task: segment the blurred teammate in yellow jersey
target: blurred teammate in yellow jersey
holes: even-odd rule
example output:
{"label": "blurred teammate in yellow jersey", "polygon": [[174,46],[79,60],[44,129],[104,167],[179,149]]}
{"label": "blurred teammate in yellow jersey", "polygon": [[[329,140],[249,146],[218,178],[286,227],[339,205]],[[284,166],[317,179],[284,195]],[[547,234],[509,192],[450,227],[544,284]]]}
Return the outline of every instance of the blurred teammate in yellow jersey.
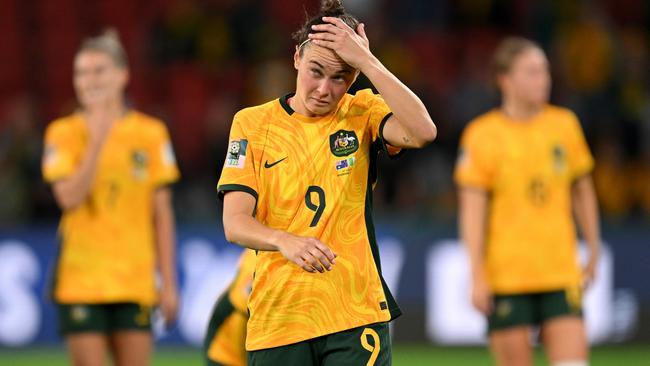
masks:
{"label": "blurred teammate in yellow jersey", "polygon": [[[498,365],[533,365],[530,337],[531,326],[541,325],[541,338],[552,366],[583,366],[588,364],[588,346],[582,316],[582,289],[593,280],[600,250],[597,204],[590,174],[594,164],[577,118],[571,111],[548,104],[551,83],[547,58],[541,48],[533,42],[522,38],[507,38],[496,50],[493,62],[496,81],[502,94],[502,106],[473,120],[463,133],[455,175],[460,194],[460,231],[469,253],[473,279],[472,298],[474,306],[488,317],[490,345]],[[589,246],[590,256],[586,267],[581,270],[578,263],[576,236],[572,211]]]}
{"label": "blurred teammate in yellow jersey", "polygon": [[256,256],[255,251],[246,249],[242,254],[239,261],[237,274],[230,285],[219,298],[214,306],[206,335],[204,346],[207,366],[247,366],[245,344],[248,315],[247,303],[251,289],[255,266]]}
{"label": "blurred teammate in yellow jersey", "polygon": [[[379,151],[393,156],[402,148],[421,148],[436,138],[436,128],[421,100],[382,65],[370,51],[364,25],[345,12],[340,1],[326,0],[317,16],[309,20],[295,35],[296,46],[294,65],[297,72],[296,92],[272,101],[239,111],[234,117],[227,156],[218,185],[219,194],[224,196],[223,222],[226,237],[230,241],[258,251],[252,291],[248,304],[249,315],[246,344],[249,365],[389,365],[391,356],[387,322],[401,314],[382,277],[372,218],[372,189],[376,181],[376,161]],[[362,71],[381,93],[381,97],[366,89],[353,95],[345,93]]]}
{"label": "blurred teammate in yellow jersey", "polygon": [[[124,92],[129,76],[125,53],[116,35],[110,32],[84,41],[74,59],[74,86],[81,109],[71,115],[54,121],[46,129],[43,175],[52,185],[55,198],[63,212],[59,228],[60,245],[59,256],[54,276],[53,297],[58,306],[60,330],[66,341],[73,365],[103,365],[109,352],[117,365],[133,366],[149,364],[152,345],[150,310],[158,303],[167,322],[173,321],[178,307],[174,252],[175,231],[169,184],[178,179],[178,172],[167,130],[161,121],[128,108],[124,101]],[[155,278],[156,269],[160,270],[161,288],[157,289]]]}

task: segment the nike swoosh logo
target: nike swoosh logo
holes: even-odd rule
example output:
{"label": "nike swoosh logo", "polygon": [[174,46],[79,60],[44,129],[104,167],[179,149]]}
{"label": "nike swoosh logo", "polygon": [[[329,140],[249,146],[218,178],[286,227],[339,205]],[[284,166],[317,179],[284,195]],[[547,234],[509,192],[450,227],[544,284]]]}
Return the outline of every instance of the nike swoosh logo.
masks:
{"label": "nike swoosh logo", "polygon": [[276,165],[285,160],[288,156],[286,157],[281,159],[277,161],[270,164],[269,163],[267,159],[265,162],[264,167],[266,168],[270,168]]}

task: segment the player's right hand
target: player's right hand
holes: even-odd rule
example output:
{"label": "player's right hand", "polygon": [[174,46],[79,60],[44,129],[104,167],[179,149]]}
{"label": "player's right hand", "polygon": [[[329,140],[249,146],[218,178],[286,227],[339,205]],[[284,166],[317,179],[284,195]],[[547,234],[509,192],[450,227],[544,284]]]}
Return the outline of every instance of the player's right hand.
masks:
{"label": "player's right hand", "polygon": [[110,113],[107,113],[103,111],[97,111],[87,115],[87,125],[89,133],[90,141],[93,143],[102,143],[106,138],[109,133],[111,128],[113,124],[113,120]]}
{"label": "player's right hand", "polygon": [[284,232],[278,237],[276,246],[285,258],[303,268],[305,271],[313,273],[317,271],[321,273],[326,271],[330,271],[335,263],[336,254],[326,245],[317,239],[310,237],[303,237]]}
{"label": "player's right hand", "polygon": [[493,310],[493,297],[486,280],[483,278],[475,278],[472,284],[471,296],[471,300],[474,307],[483,314],[487,316],[491,314]]}

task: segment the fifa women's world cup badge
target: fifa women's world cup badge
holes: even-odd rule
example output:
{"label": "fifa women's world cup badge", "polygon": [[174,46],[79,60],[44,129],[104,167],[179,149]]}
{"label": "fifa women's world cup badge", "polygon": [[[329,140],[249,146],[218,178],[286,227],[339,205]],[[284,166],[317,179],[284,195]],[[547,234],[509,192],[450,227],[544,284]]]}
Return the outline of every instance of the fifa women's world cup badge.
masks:
{"label": "fifa women's world cup badge", "polygon": [[243,168],[245,163],[246,157],[247,139],[242,139],[240,140],[234,140],[229,143],[228,151],[225,163],[225,167]]}
{"label": "fifa women's world cup badge", "polygon": [[330,136],[330,147],[331,151],[335,156],[340,157],[347,156],[357,151],[359,147],[359,142],[357,137],[354,131],[340,130]]}

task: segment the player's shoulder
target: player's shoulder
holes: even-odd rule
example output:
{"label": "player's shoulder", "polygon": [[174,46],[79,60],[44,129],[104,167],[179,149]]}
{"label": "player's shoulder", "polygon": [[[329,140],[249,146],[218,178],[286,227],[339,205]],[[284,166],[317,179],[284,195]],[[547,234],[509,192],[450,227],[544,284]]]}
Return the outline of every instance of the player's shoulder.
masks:
{"label": "player's shoulder", "polygon": [[153,141],[155,142],[168,139],[169,134],[165,122],[156,117],[137,110],[131,110],[126,120],[138,127],[131,130],[139,138],[144,138],[148,141]]}
{"label": "player's shoulder", "polygon": [[558,121],[565,121],[563,122],[569,121],[574,122],[572,121],[577,121],[577,117],[575,113],[571,110],[565,107],[550,104],[545,107],[545,114],[551,119]]}
{"label": "player's shoulder", "polygon": [[73,132],[77,130],[84,125],[80,122],[82,122],[80,116],[76,113],[68,115],[58,118],[54,120],[49,123],[46,129],[46,134],[65,134]]}
{"label": "player's shoulder", "polygon": [[262,104],[244,108],[235,113],[233,121],[237,123],[244,128],[258,126],[264,121],[267,120],[266,116],[279,113],[279,99],[274,99],[274,100],[266,102]]}
{"label": "player's shoulder", "polygon": [[157,132],[161,130],[166,130],[166,124],[160,119],[156,117],[137,110],[133,110],[129,113],[131,114],[130,119],[135,123],[139,125],[137,127],[152,131]]}
{"label": "player's shoulder", "polygon": [[502,126],[503,116],[501,112],[497,109],[493,109],[476,117],[470,121],[467,125],[464,130],[464,135],[468,136],[475,135],[481,135],[493,133],[497,131]]}
{"label": "player's shoulder", "polygon": [[545,108],[545,112],[546,122],[552,124],[554,129],[567,131],[572,131],[577,129],[581,129],[579,120],[576,114],[571,110],[567,108],[555,105],[547,105]]}
{"label": "player's shoulder", "polygon": [[69,141],[76,138],[81,139],[83,135],[83,131],[85,127],[83,120],[77,112],[66,116],[60,117],[54,120],[48,124],[45,130],[45,136],[47,140],[53,138],[57,139],[64,138]]}
{"label": "player's shoulder", "polygon": [[346,93],[344,97],[344,102],[348,103],[351,105],[359,106],[368,108],[379,101],[384,101],[380,94],[376,94],[370,89],[364,89],[357,91],[354,95]]}

